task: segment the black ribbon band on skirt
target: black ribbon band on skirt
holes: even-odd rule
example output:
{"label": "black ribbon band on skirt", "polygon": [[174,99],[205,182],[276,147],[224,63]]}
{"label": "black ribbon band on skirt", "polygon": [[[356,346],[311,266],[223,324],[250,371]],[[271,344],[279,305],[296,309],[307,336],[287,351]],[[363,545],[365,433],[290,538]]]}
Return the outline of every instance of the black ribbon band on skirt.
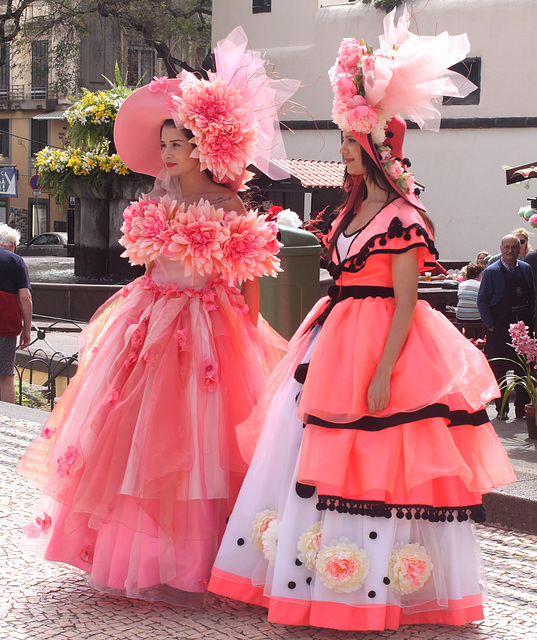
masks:
{"label": "black ribbon band on skirt", "polygon": [[490,422],[485,408],[475,412],[470,412],[462,410],[451,411],[448,405],[440,403],[436,403],[418,410],[397,413],[390,416],[378,417],[366,415],[356,420],[346,423],[338,423],[325,420],[316,416],[310,415],[305,419],[306,424],[337,429],[351,429],[369,431],[378,431],[388,428],[425,419],[435,418],[439,417],[448,420],[448,427],[465,425],[478,426]]}
{"label": "black ribbon band on skirt", "polygon": [[364,515],[372,517],[392,518],[393,514],[399,519],[412,519],[429,521],[433,523],[442,522],[453,522],[456,518],[459,523],[470,519],[476,522],[486,522],[486,508],[481,504],[465,506],[455,506],[433,507],[429,505],[405,505],[389,504],[379,501],[370,501],[352,500],[335,496],[319,495],[316,507],[319,511],[329,510],[352,515]]}
{"label": "black ribbon band on skirt", "polygon": [[308,328],[307,332],[317,325],[322,325],[336,304],[348,298],[363,299],[370,297],[390,298],[394,298],[394,291],[392,287],[372,286],[343,286],[331,285],[328,290],[328,295],[331,299],[328,305],[316,319],[312,323]]}

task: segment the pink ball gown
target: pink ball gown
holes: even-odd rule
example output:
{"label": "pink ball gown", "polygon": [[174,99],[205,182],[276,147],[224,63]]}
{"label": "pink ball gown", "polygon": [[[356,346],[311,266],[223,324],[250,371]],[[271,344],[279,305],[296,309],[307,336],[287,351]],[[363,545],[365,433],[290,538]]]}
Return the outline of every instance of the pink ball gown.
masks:
{"label": "pink ball gown", "polygon": [[421,300],[417,303],[410,332],[392,375],[389,407],[371,416],[366,403],[367,388],[382,353],[395,308],[391,256],[416,248],[421,271],[435,262],[434,244],[418,212],[400,197],[384,207],[368,225],[356,235],[343,255],[334,255],[334,297],[320,299],[290,342],[289,350],[272,375],[252,416],[239,427],[241,447],[246,456],[253,455],[257,434],[261,434],[215,562],[209,589],[219,594],[267,607],[269,622],[355,630],[397,629],[401,624],[460,624],[481,618],[486,589],[474,522],[485,519],[481,495],[515,479],[507,457],[483,406],[500,393],[485,357],[440,313]]}
{"label": "pink ball gown", "polygon": [[[132,597],[196,605],[204,592],[221,537],[247,467],[238,449],[234,427],[249,415],[285,341],[263,324],[259,332],[252,324],[242,295],[222,266],[223,253],[218,242],[234,237],[227,215],[235,225],[247,217],[198,206],[177,214],[172,223],[156,211],[152,210],[126,209],[123,243],[132,262],[151,262],[150,272],[124,287],[98,310],[82,335],[78,372],[44,426],[19,463],[18,469],[45,494],[25,532],[28,545],[40,550],[46,559],[66,563],[87,571],[91,584],[100,589]],[[259,249],[259,237],[270,238],[270,259],[278,249],[274,227],[250,216],[249,236],[241,246],[243,251]],[[169,216],[176,204],[168,202],[163,212]],[[203,232],[216,234],[208,244]],[[262,266],[255,274],[272,271]]]}

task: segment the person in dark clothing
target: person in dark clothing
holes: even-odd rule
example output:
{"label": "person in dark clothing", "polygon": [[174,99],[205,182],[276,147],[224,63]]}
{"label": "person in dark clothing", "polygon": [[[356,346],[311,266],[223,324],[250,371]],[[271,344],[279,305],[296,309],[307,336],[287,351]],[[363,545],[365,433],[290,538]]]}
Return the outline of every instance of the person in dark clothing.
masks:
{"label": "person in dark clothing", "polygon": [[[481,318],[487,328],[487,340],[486,351],[492,369],[500,385],[508,370],[514,370],[516,374],[524,375],[522,368],[517,364],[518,360],[515,352],[510,343],[509,325],[523,320],[533,334],[535,310],[535,286],[531,266],[518,259],[520,252],[520,239],[511,233],[503,237],[500,247],[501,258],[486,268],[483,274],[477,300],[477,304]],[[525,406],[530,400],[522,385],[516,385],[515,414],[517,418],[525,418]],[[507,420],[509,413],[508,402],[501,413],[502,398],[498,398],[495,402],[499,420]]]}
{"label": "person in dark clothing", "polygon": [[20,237],[19,232],[4,224],[0,224],[0,401],[14,403],[15,398],[14,370],[17,339],[20,335],[20,347],[25,348],[31,343],[31,337],[32,304],[31,289],[27,269],[23,259],[14,252]]}

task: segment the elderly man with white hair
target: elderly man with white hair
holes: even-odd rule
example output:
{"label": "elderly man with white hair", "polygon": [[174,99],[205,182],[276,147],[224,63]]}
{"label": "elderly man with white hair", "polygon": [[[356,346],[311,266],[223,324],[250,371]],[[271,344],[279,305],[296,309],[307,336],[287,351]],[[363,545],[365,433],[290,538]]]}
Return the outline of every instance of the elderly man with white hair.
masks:
{"label": "elderly man with white hair", "polygon": [[0,401],[15,403],[15,392],[14,375],[17,340],[20,335],[20,347],[25,348],[31,343],[31,337],[32,304],[31,289],[27,268],[22,258],[16,254],[15,250],[20,238],[19,232],[5,224],[0,224]]}

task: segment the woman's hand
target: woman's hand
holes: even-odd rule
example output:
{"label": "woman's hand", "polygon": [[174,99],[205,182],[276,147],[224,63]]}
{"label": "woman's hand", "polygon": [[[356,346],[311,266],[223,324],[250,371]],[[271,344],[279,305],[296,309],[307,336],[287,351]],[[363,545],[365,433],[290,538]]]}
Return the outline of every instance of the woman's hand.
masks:
{"label": "woman's hand", "polygon": [[387,372],[382,372],[377,369],[370,382],[367,393],[367,401],[369,413],[373,414],[373,413],[381,411],[388,406],[390,398],[390,381],[391,375]]}

